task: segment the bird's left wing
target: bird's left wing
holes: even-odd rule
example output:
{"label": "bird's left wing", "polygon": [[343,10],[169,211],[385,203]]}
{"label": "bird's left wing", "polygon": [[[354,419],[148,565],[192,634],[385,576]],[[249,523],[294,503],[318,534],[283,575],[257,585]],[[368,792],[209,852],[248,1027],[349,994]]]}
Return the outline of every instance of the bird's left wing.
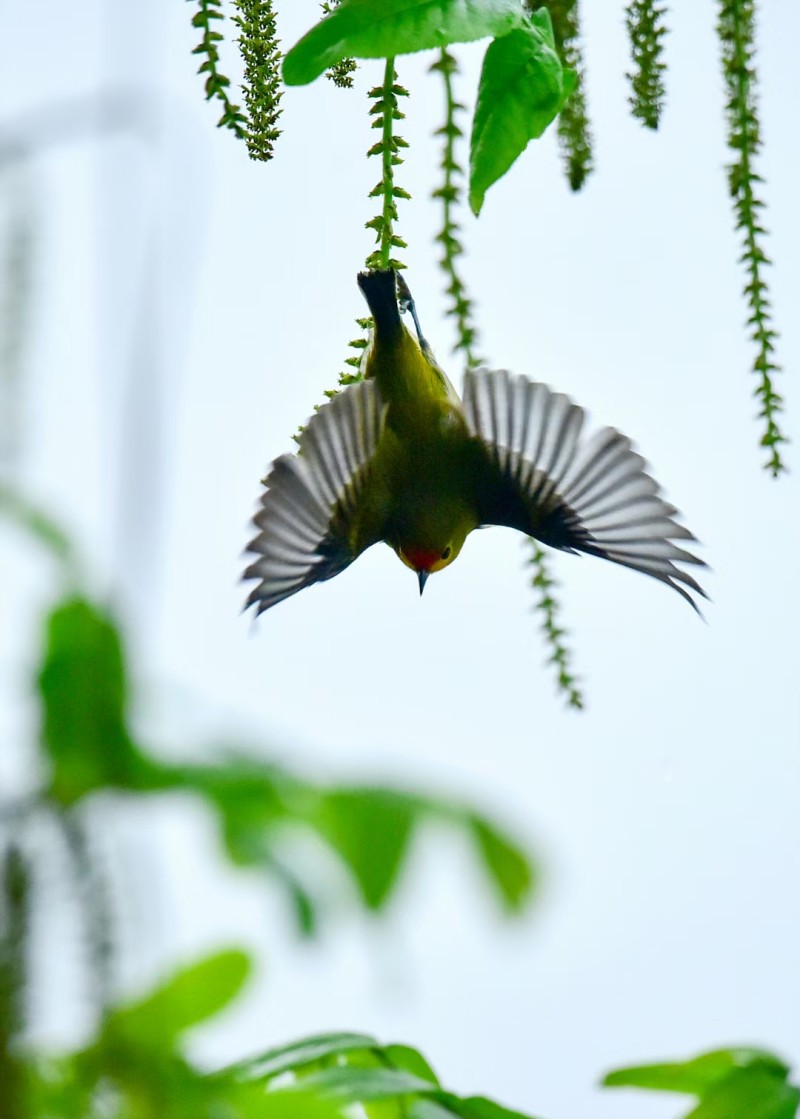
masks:
{"label": "bird's left wing", "polygon": [[247,598],[247,606],[255,605],[258,614],[313,583],[331,578],[347,568],[364,545],[355,550],[353,538],[354,523],[383,425],[385,409],[374,381],[364,381],[346,388],[316,412],[301,435],[299,454],[285,454],[273,462],[254,522],[259,531],[246,550],[258,557],[247,567],[243,578],[259,580]]}
{"label": "bird's left wing", "polygon": [[480,368],[466,373],[463,404],[468,426],[482,448],[488,477],[477,498],[482,522],[516,528],[555,548],[594,555],[642,572],[668,584],[698,609],[689,591],[707,597],[697,581],[677,564],[705,565],[698,558],[672,541],[694,541],[692,534],[674,519],[677,509],[663,500],[659,486],[645,471],[646,461],[634,451],[630,440],[612,428],[602,428],[589,438],[582,435],[586,412],[567,397],[522,376]]}

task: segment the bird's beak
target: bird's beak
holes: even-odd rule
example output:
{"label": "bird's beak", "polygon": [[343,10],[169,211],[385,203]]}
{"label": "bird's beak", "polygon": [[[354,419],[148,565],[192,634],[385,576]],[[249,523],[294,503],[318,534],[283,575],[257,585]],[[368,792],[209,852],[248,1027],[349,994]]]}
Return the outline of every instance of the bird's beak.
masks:
{"label": "bird's beak", "polygon": [[417,572],[419,583],[420,594],[421,596],[424,590],[425,584],[428,578],[429,572],[425,570],[420,570]]}

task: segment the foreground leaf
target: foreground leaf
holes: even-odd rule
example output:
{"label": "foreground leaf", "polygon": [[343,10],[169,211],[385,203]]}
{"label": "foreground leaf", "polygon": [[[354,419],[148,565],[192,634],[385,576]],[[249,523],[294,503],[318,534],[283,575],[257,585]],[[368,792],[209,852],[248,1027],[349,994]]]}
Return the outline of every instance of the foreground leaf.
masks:
{"label": "foreground leaf", "polygon": [[747,1047],[739,1047],[712,1051],[687,1061],[655,1064],[618,1069],[607,1074],[602,1081],[604,1086],[626,1086],[703,1096],[711,1087],[738,1069],[763,1069],[785,1080],[788,1074],[788,1067],[777,1057],[765,1050]]}
{"label": "foreground leaf", "polygon": [[437,0],[382,0],[378,5],[369,0],[342,0],[341,4],[307,33],[285,56],[282,74],[287,85],[303,85],[315,80],[327,69],[345,58],[385,58],[487,37],[506,34],[523,21],[522,7],[519,0]]}
{"label": "foreground leaf", "polygon": [[[247,1063],[224,1071],[221,1075],[244,1077],[251,1083],[263,1083],[267,1100],[272,1097],[271,1079],[293,1073],[298,1076],[294,1083],[284,1089],[307,1092],[346,1108],[358,1107],[369,1117],[396,1115],[389,1102],[396,1101],[400,1110],[396,1113],[413,1119],[524,1119],[528,1117],[483,1097],[462,1097],[442,1089],[434,1072],[422,1054],[414,1048],[402,1045],[381,1046],[373,1039],[361,1035],[335,1034],[311,1038],[268,1053]],[[336,1065],[330,1066],[331,1058],[336,1058]]]}
{"label": "foreground leaf", "polygon": [[530,1119],[530,1117],[518,1111],[509,1109],[485,1097],[473,1097],[461,1098],[443,1093],[441,1098],[447,1101],[448,1111],[462,1119]]}
{"label": "foreground leaf", "polygon": [[48,550],[70,575],[75,575],[75,557],[70,540],[60,526],[46,514],[18,493],[0,484],[0,515],[26,531]]}
{"label": "foreground leaf", "polygon": [[534,884],[533,866],[519,847],[481,816],[473,815],[468,819],[476,845],[490,879],[509,911],[519,913],[530,899]]}
{"label": "foreground leaf", "polygon": [[346,1032],[339,1032],[313,1036],[269,1050],[258,1056],[236,1064],[225,1071],[241,1079],[268,1080],[286,1072],[293,1071],[354,1050],[363,1051],[378,1046],[376,1040],[368,1035]]}
{"label": "foreground leaf", "polygon": [[160,787],[195,793],[204,798],[218,815],[224,843],[231,861],[240,866],[261,866],[269,855],[271,826],[287,816],[286,799],[291,797],[301,785],[284,772],[267,763],[259,764],[249,758],[230,755],[221,764],[204,766],[163,767],[160,771]]}
{"label": "foreground leaf", "polygon": [[440,820],[467,833],[506,910],[516,915],[530,899],[534,880],[533,863],[521,847],[468,805],[379,786],[319,787],[280,767],[228,751],[216,765],[172,765],[141,749],[133,740],[128,729],[128,679],[121,636],[108,612],[83,598],[73,597],[60,604],[48,618],[45,656],[38,679],[43,711],[41,737],[52,766],[49,794],[68,809],[91,793],[111,789],[140,794],[179,793],[199,795],[216,815],[226,852],[235,865],[260,870],[284,888],[303,934],[312,935],[324,909],[325,897],[301,859],[296,863],[294,837],[305,832],[329,846],[353,877],[365,907],[376,912],[386,907],[406,866],[415,829],[429,820]]}
{"label": "foreground leaf", "polygon": [[127,686],[121,639],[111,618],[88,601],[78,597],[68,599],[54,610],[47,621],[44,660],[38,680],[43,709],[41,733],[42,744],[53,766],[50,792],[61,804],[70,805],[90,791],[106,786],[128,787],[133,781],[141,760],[130,739],[126,723]]}
{"label": "foreground leaf", "polygon": [[303,1090],[311,1090],[325,1098],[344,1103],[355,1103],[394,1098],[430,1092],[432,1087],[429,1082],[402,1070],[390,1068],[367,1068],[350,1065],[321,1070],[302,1079]]}
{"label": "foreground leaf", "polygon": [[549,13],[542,8],[520,27],[493,41],[487,49],[482,69],[471,139],[469,201],[476,216],[481,210],[487,190],[506,173],[531,140],[540,136],[555,118],[578,80],[574,71],[563,68],[554,44]]}
{"label": "foreground leaf", "polygon": [[409,1046],[395,1044],[386,1046],[382,1050],[382,1054],[394,1067],[405,1071],[438,1087],[439,1081],[430,1065],[421,1053],[416,1049]]}
{"label": "foreground leaf", "polygon": [[410,795],[387,789],[352,788],[335,790],[323,794],[313,822],[346,863],[354,875],[365,903],[370,909],[377,910],[384,904],[398,877],[407,853],[413,828],[425,804]]}
{"label": "foreground leaf", "polygon": [[608,1074],[602,1083],[608,1086],[628,1086],[689,1094],[699,1098],[699,1102],[685,1119],[794,1119],[800,1104],[800,1088],[788,1082],[788,1069],[785,1063],[771,1053],[758,1049],[742,1047],[711,1052],[685,1062],[642,1066],[618,1070]]}
{"label": "foreground leaf", "polygon": [[800,1089],[785,1082],[784,1078],[771,1073],[763,1068],[752,1067],[745,1069],[738,1069],[712,1087],[686,1119],[794,1119],[800,1103]]}
{"label": "foreground leaf", "polygon": [[228,950],[213,955],[179,971],[156,991],[136,1003],[113,1012],[108,1026],[115,1033],[144,1048],[173,1048],[180,1034],[219,1013],[239,994],[249,975],[250,965],[247,955],[239,950]]}
{"label": "foreground leaf", "polygon": [[245,1111],[240,1101],[237,1119],[241,1114],[241,1119],[341,1119],[345,1114],[341,1106],[312,1092],[285,1089],[278,1091],[274,1091],[253,1100]]}

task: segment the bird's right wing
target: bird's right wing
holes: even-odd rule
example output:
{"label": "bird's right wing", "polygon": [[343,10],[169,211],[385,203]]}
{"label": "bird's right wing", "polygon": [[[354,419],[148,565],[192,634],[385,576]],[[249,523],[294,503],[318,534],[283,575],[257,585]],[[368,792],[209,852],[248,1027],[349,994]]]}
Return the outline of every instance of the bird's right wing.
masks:
{"label": "bird's right wing", "polygon": [[300,438],[299,454],[285,454],[273,462],[254,522],[259,532],[246,549],[258,557],[245,570],[244,579],[259,580],[247,598],[247,606],[255,605],[258,614],[313,583],[331,578],[345,569],[366,544],[355,549],[353,536],[360,498],[369,479],[370,465],[382,431],[385,409],[375,382],[365,381],[347,387],[315,412]]}
{"label": "bird's right wing", "polygon": [[663,499],[659,485],[645,472],[646,461],[634,451],[631,441],[613,428],[604,427],[588,438],[583,435],[585,411],[562,394],[522,376],[480,368],[466,373],[463,405],[468,425],[485,452],[488,478],[480,512],[482,522],[516,528],[555,548],[594,555],[642,572],[668,584],[698,609],[688,590],[707,597],[695,579],[676,564],[706,565],[699,558],[672,542],[695,540],[691,533],[674,519],[677,510]]}

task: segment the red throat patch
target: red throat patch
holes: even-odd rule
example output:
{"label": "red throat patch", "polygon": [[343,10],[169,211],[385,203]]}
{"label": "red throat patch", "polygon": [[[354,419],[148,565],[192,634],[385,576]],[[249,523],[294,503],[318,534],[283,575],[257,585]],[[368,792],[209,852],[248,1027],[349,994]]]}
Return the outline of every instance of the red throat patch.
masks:
{"label": "red throat patch", "polygon": [[432,567],[441,557],[437,552],[420,549],[404,549],[404,555],[408,561],[417,572],[423,571],[428,572]]}

